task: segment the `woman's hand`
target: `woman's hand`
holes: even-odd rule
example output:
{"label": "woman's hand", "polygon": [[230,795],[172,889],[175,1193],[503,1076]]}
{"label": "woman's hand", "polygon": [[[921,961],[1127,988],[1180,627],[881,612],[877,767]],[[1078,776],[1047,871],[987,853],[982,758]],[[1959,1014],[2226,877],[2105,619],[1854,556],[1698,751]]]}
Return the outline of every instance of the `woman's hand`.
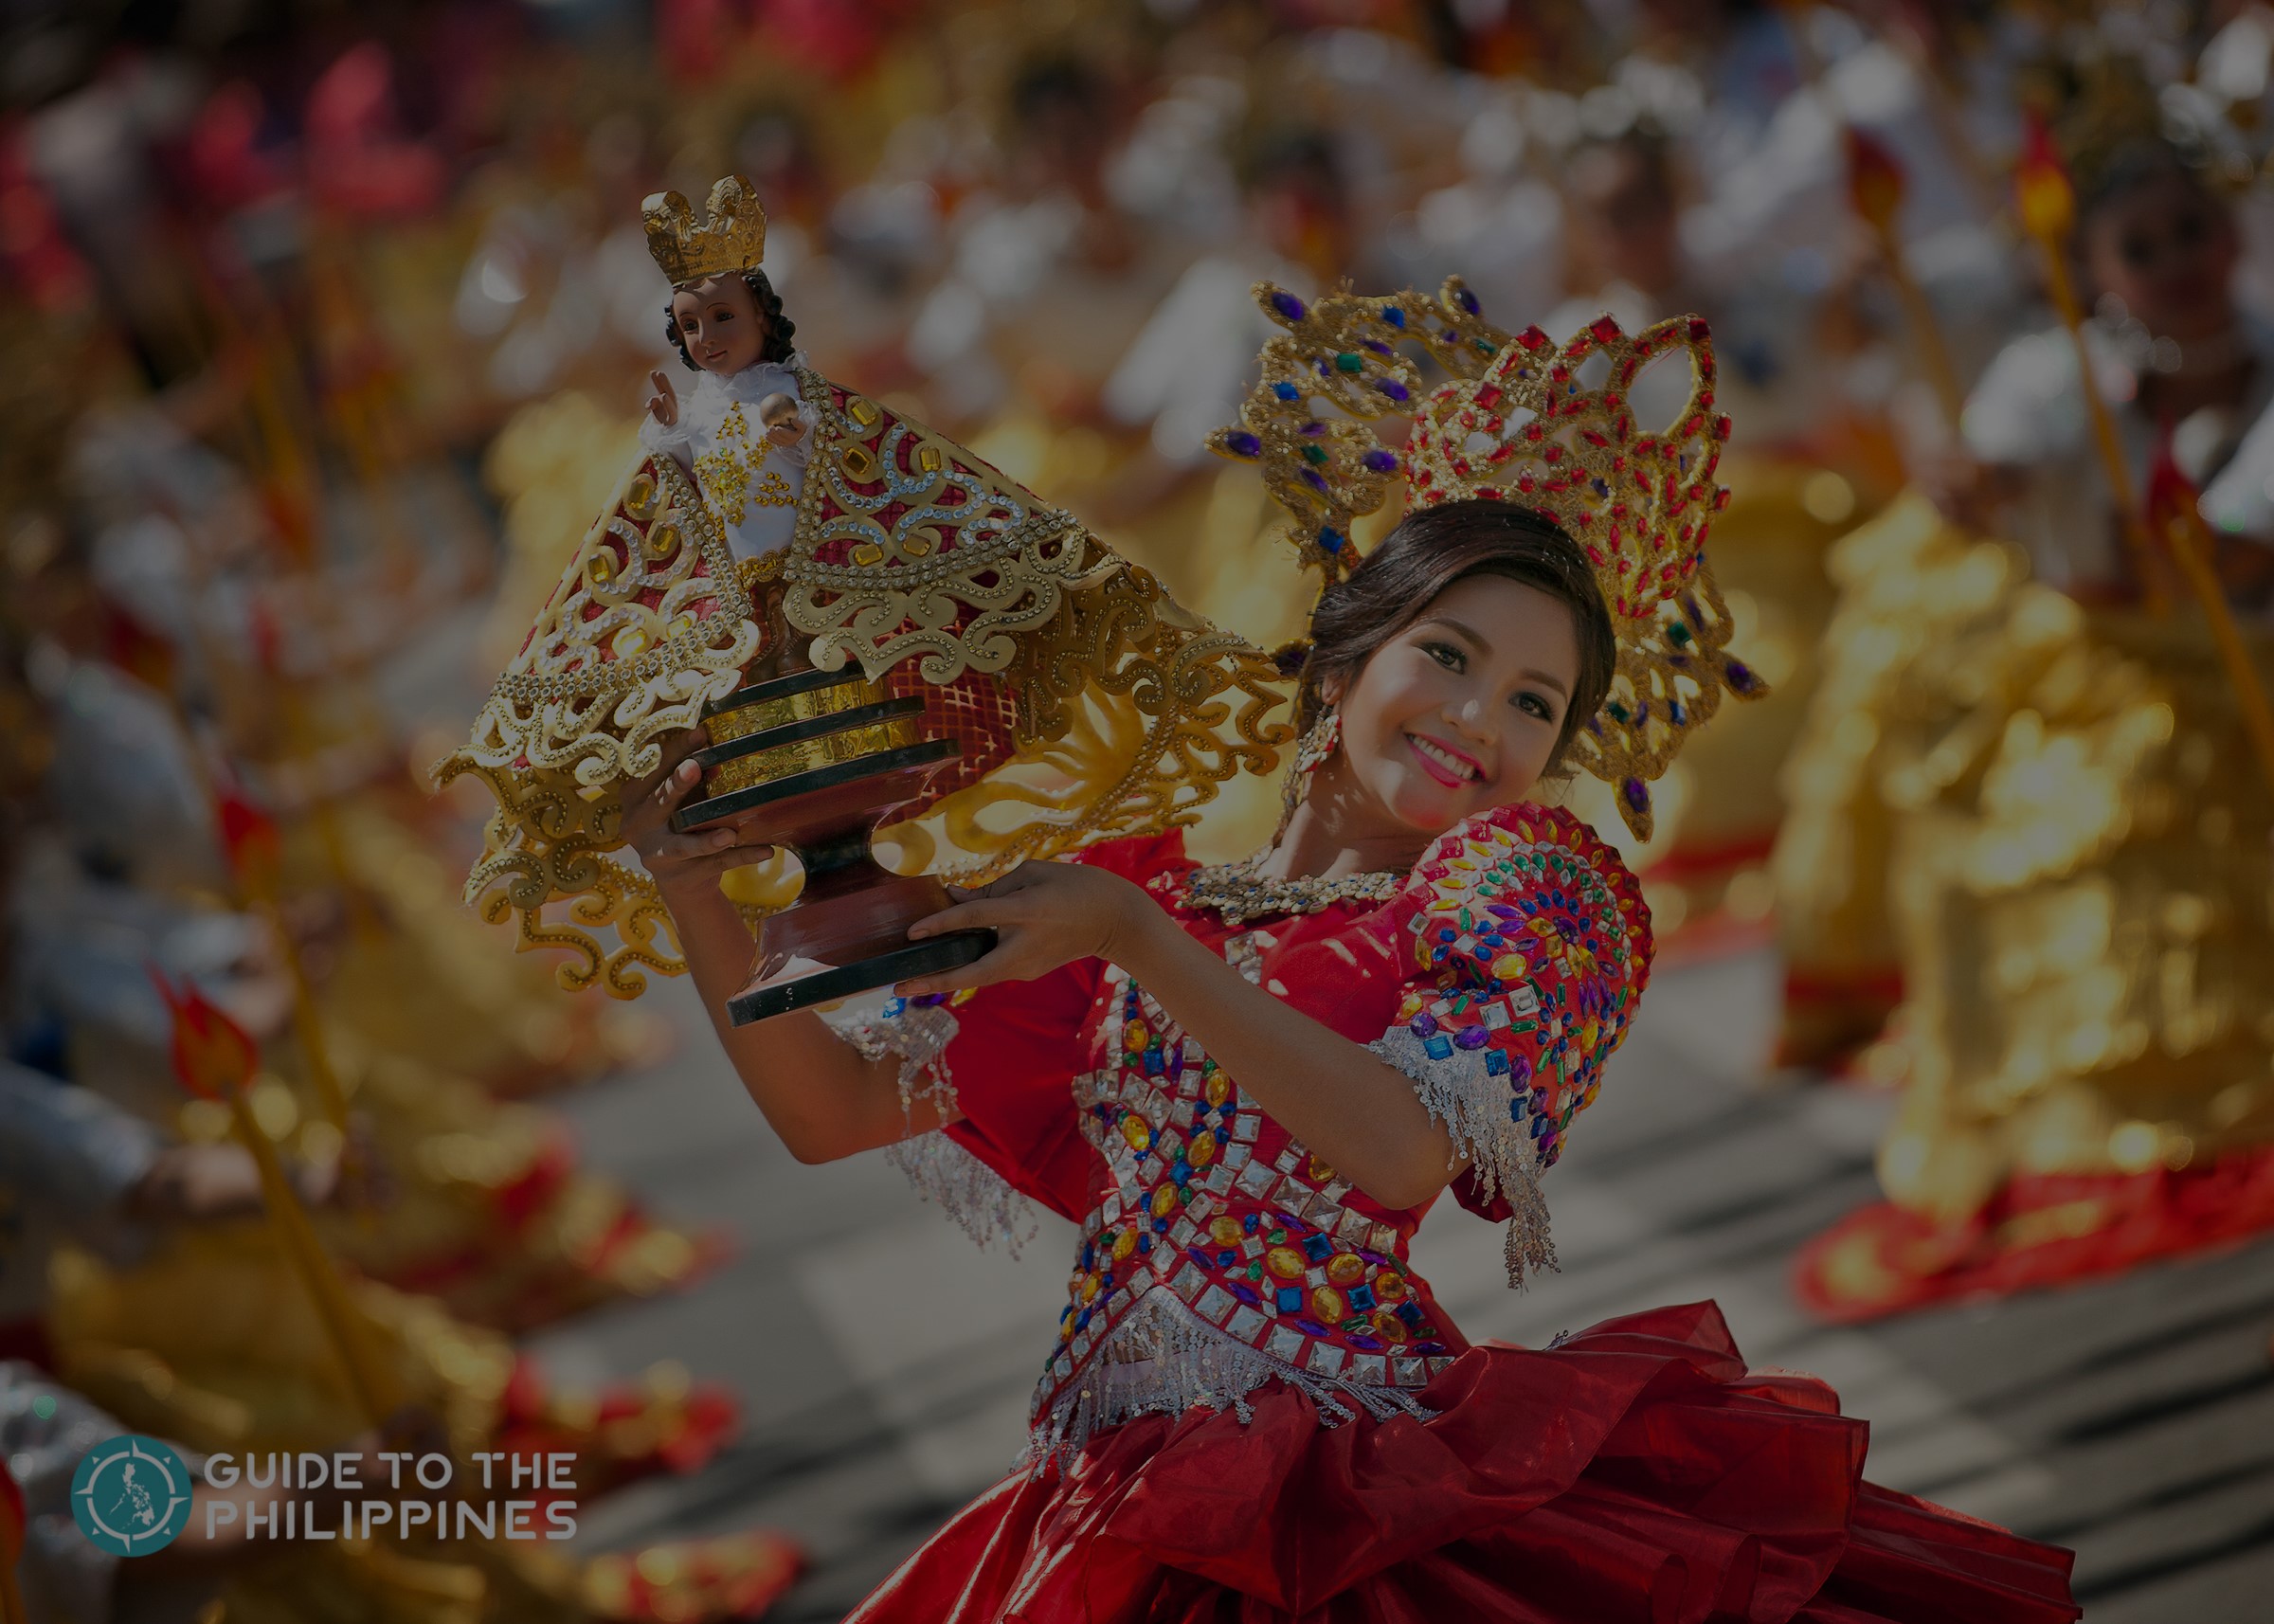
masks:
{"label": "woman's hand", "polygon": [[712,881],[729,870],[768,859],[775,850],[770,844],[744,844],[738,828],[731,824],[681,833],[672,828],[670,817],[700,781],[701,770],[691,755],[709,742],[706,731],[699,727],[682,731],[664,742],[661,764],[656,773],[626,785],[621,833],[662,890],[669,892],[697,881]]}
{"label": "woman's hand", "polygon": [[651,370],[650,379],[655,390],[646,402],[646,411],[661,425],[667,427],[676,425],[678,416],[678,406],[673,381],[663,370]]}
{"label": "woman's hand", "polygon": [[997,947],[969,965],[905,981],[894,989],[903,996],[921,996],[1008,981],[1036,979],[1063,965],[1086,957],[1113,958],[1158,909],[1137,885],[1107,871],[1078,864],[1030,861],[994,884],[970,892],[954,892],[958,903],[910,927],[909,937],[919,940],[964,929],[993,929],[1000,934]]}

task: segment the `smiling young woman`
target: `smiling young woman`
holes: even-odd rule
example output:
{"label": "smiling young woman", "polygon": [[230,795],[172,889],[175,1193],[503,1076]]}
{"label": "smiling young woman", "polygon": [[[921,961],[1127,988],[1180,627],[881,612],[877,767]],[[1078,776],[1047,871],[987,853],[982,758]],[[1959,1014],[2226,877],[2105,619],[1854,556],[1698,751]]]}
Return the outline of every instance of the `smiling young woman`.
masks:
{"label": "smiling young woman", "polygon": [[[1539,1183],[1627,1030],[1650,970],[1651,926],[1633,876],[1577,818],[1529,800],[1604,702],[1617,652],[1595,568],[1553,521],[1501,501],[1455,500],[1417,511],[1319,602],[1302,690],[1306,739],[1280,838],[1249,862],[1205,871],[1184,857],[1179,834],[1104,842],[1065,862],[1034,862],[917,926],[911,935],[985,925],[1001,938],[987,957],[857,1013],[795,1015],[720,1034],[750,1094],[801,1159],[825,1160],[881,1144],[974,1234],[1016,1233],[1019,1200],[1038,1200],[1081,1225],[1069,1299],[1033,1407],[1028,1465],[958,1516],[852,1615],[857,1624],[1353,1618],[1578,1624],[1610,1617],[2054,1624],[2072,1618],[2065,1554],[1861,1482],[1864,1432],[1812,1378],[1750,1374],[1710,1303],[1628,1315],[1539,1351],[1464,1340],[1408,1261],[1409,1239],[1440,1193],[1507,1228],[1510,1283],[1555,1261]],[[667,814],[694,780],[666,767],[627,814],[627,833],[663,886],[692,965],[713,1000],[741,973],[748,937],[711,880],[733,838],[670,836]]]}

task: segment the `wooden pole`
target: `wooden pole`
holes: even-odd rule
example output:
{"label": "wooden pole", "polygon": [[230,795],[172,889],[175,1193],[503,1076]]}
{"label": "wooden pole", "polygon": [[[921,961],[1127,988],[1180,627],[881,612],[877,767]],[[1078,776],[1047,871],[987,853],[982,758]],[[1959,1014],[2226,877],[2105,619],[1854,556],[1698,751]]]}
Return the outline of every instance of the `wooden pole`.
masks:
{"label": "wooden pole", "polygon": [[2070,337],[2079,369],[2079,388],[2147,606],[2159,617],[2169,613],[2169,603],[2144,511],[2139,505],[2112,415],[2099,389],[2092,357],[2084,334],[2084,314],[2068,271],[2066,253],[2076,216],[2074,188],[2048,132],[2040,121],[2031,120],[2015,175],[2015,204],[2020,223],[2042,250],[2049,294]]}
{"label": "wooden pole", "polygon": [[362,1315],[309,1219],[270,1140],[252,1111],[248,1092],[258,1053],[253,1039],[192,986],[178,990],[153,966],[150,972],[172,1014],[172,1065],[184,1088],[195,1095],[226,1104],[235,1135],[254,1161],[263,1194],[267,1223],[287,1264],[300,1279],[346,1374],[355,1402],[371,1425],[381,1424],[401,1405],[398,1386]]}
{"label": "wooden pole", "polygon": [[2098,387],[2093,361],[2084,332],[2083,313],[2067,270],[2065,243],[2039,237],[2048,273],[2048,290],[2071,339],[2079,369],[2079,386],[2099,453],[2148,607],[2159,618],[2170,613],[2170,603],[2157,564],[2153,540],[2144,521],[2112,414]]}
{"label": "wooden pole", "polygon": [[289,1264],[299,1276],[345,1369],[355,1402],[370,1424],[379,1426],[401,1405],[397,1384],[380,1350],[372,1344],[370,1325],[355,1305],[293,1188],[273,1146],[254,1116],[244,1088],[229,1091],[228,1101],[235,1134],[254,1159],[262,1187],[271,1227]]}
{"label": "wooden pole", "polygon": [[2215,568],[2215,538],[2202,519],[2192,490],[2182,480],[2170,499],[2159,504],[2161,534],[2171,554],[2204,611],[2216,651],[2228,677],[2262,775],[2270,791],[2274,791],[2274,702],[2270,702],[2262,674],[2233,615]]}

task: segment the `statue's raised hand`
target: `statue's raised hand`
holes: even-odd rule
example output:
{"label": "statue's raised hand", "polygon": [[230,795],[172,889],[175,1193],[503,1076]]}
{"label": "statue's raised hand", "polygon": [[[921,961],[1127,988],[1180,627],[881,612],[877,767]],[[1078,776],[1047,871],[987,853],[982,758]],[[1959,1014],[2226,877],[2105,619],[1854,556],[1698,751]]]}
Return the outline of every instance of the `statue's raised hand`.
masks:
{"label": "statue's raised hand", "polygon": [[646,401],[646,411],[662,426],[669,427],[676,424],[678,417],[678,405],[673,382],[665,371],[659,369],[651,371],[650,380],[656,390]]}

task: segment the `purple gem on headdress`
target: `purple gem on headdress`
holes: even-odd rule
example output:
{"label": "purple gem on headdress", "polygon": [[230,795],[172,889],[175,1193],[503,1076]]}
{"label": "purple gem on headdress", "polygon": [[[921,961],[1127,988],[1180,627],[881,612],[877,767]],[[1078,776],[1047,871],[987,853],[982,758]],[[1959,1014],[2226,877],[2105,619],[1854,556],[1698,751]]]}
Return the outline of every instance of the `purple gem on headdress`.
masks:
{"label": "purple gem on headdress", "polygon": [[1363,465],[1368,470],[1379,473],[1390,473],[1398,467],[1398,460],[1394,454],[1386,450],[1377,448],[1365,452],[1361,459]]}
{"label": "purple gem on headdress", "polygon": [[1438,1024],[1434,1015],[1425,1010],[1414,1016],[1408,1026],[1415,1036],[1424,1038],[1432,1036],[1436,1032]]}
{"label": "purple gem on headdress", "polygon": [[1291,383],[1280,382],[1274,386],[1274,393],[1278,399],[1284,402],[1294,402],[1302,399],[1303,391]]}
{"label": "purple gem on headdress", "polygon": [[1326,479],[1313,468],[1306,466],[1299,471],[1307,483],[1323,494],[1328,489]]}
{"label": "purple gem on headdress", "polygon": [[1259,456],[1263,448],[1259,437],[1248,431],[1235,431],[1225,435],[1223,442],[1226,449],[1236,456],[1250,458]]}
{"label": "purple gem on headdress", "polygon": [[1646,813],[1650,808],[1650,798],[1648,788],[1639,778],[1629,777],[1621,785],[1622,794],[1629,807],[1637,814]]}
{"label": "purple gem on headdress", "polygon": [[1275,311],[1290,321],[1302,319],[1306,313],[1306,305],[1294,296],[1283,290],[1275,290],[1271,297],[1271,301]]}
{"label": "purple gem on headdress", "polygon": [[1329,554],[1338,554],[1346,543],[1346,538],[1334,529],[1327,527],[1322,527],[1317,535],[1318,543],[1322,550]]}
{"label": "purple gem on headdress", "polygon": [[1724,674],[1731,688],[1741,695],[1751,694],[1759,683],[1754,674],[1742,662],[1731,660],[1724,666]]}
{"label": "purple gem on headdress", "polygon": [[1375,339],[1365,339],[1361,341],[1363,347],[1377,353],[1387,356],[1393,353],[1391,348],[1386,344]]}
{"label": "purple gem on headdress", "polygon": [[1298,431],[1307,436],[1316,436],[1323,435],[1326,431],[1326,425],[1322,422],[1316,420],[1305,423]]}
{"label": "purple gem on headdress", "polygon": [[1404,403],[1410,398],[1410,391],[1403,384],[1394,379],[1384,378],[1377,380],[1376,388],[1394,402]]}
{"label": "purple gem on headdress", "polygon": [[1465,1051],[1472,1051],[1484,1047],[1489,1040],[1489,1031],[1481,1026],[1468,1026],[1455,1034],[1453,1040],[1456,1047]]}
{"label": "purple gem on headdress", "polygon": [[1456,301],[1462,310],[1468,314],[1473,316],[1479,313],[1479,303],[1472,292],[1464,287],[1457,293]]}

